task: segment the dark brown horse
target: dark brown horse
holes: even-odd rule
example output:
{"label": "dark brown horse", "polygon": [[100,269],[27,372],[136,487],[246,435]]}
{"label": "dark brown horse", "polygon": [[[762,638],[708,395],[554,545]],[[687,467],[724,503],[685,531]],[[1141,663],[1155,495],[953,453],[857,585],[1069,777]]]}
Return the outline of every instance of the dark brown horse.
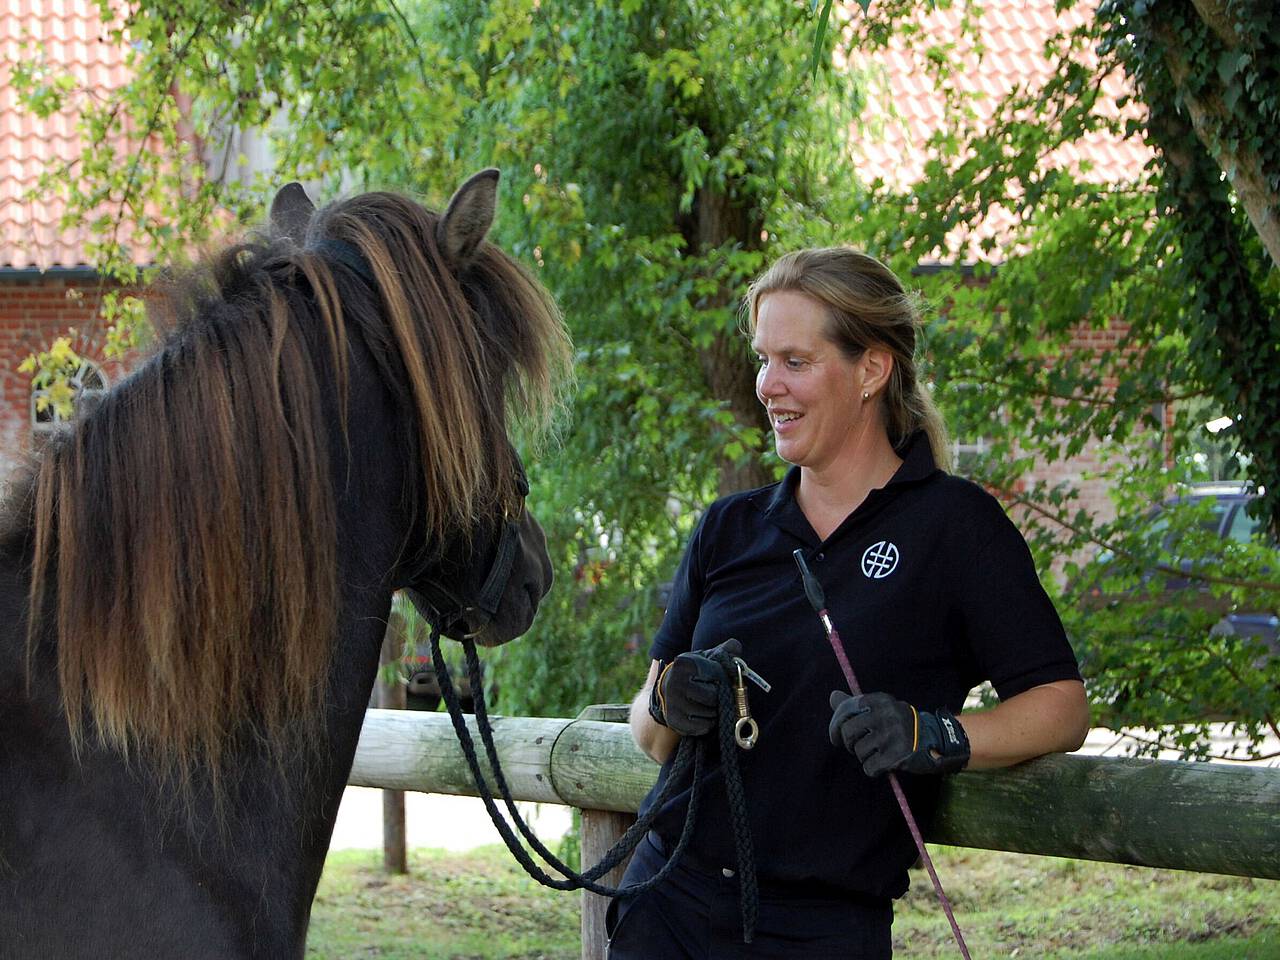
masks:
{"label": "dark brown horse", "polygon": [[442,216],[392,193],[364,194],[315,212],[297,184],[280,191],[266,235],[224,252],[203,272],[168,290],[170,328],[155,356],[41,453],[14,492],[0,545],[0,952],[4,960],[301,958],[309,913],[374,676],[393,591],[402,588],[445,633],[500,644],[526,631],[551,580],[542,530],[524,509],[525,475],[508,437],[508,413],[547,413],[569,353],[559,315],[546,293],[518,264],[484,239],[494,214],[497,171],[484,171],[462,186]]}

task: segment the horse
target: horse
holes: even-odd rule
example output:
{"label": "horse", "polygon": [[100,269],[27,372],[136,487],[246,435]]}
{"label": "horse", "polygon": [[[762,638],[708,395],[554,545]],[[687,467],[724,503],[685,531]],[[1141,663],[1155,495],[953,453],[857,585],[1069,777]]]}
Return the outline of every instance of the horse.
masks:
{"label": "horse", "polygon": [[534,437],[554,410],[569,362],[569,342],[554,302],[527,269],[485,239],[494,218],[498,172],[486,169],[463,183],[440,214],[396,193],[368,192],[316,210],[297,183],[277,193],[267,226],[156,293],[158,344],[150,358],[40,451],[10,491],[0,537],[0,956],[8,960],[301,958],[314,896],[377,667],[393,593],[401,588],[442,634],[495,646],[526,632],[552,580],[544,533],[524,505],[528,487],[509,429],[521,417]]}

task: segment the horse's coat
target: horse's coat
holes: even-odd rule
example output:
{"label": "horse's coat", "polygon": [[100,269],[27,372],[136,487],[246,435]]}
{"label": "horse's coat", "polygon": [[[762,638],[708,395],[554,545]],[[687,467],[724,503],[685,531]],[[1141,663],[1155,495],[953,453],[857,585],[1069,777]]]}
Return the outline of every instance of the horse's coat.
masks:
{"label": "horse's coat", "polygon": [[[551,300],[525,272],[483,238],[492,219],[496,170],[464,183],[442,217],[388,193],[359,196],[315,214],[296,184],[282,191],[273,207],[274,236],[227,253],[157,355],[41,455],[28,482],[17,486],[0,552],[0,958],[301,958],[310,907],[372,684],[392,593],[401,587],[460,599],[448,620],[486,643],[503,643],[527,629],[551,579],[542,531],[523,509],[516,456],[507,439],[506,410],[549,403],[555,375],[567,365],[567,341]],[[519,517],[517,561],[491,620],[465,606],[478,594],[507,517]],[[358,268],[323,251],[335,241],[354,254]]]}

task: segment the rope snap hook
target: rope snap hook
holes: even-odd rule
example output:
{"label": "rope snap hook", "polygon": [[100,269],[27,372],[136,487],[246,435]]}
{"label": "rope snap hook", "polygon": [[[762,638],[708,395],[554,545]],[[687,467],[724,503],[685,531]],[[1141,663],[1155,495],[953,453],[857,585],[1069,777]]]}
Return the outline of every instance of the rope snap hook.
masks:
{"label": "rope snap hook", "polygon": [[758,726],[755,721],[750,715],[747,698],[744,675],[744,661],[740,658],[735,658],[735,666],[737,675],[734,692],[737,718],[734,729],[734,736],[737,746],[744,750],[749,750],[754,747],[758,739]]}

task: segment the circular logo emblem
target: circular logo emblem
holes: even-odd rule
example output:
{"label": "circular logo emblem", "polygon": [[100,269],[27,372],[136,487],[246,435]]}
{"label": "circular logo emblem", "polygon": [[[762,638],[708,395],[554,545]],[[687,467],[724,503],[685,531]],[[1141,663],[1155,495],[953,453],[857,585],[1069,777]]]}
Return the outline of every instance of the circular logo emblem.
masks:
{"label": "circular logo emblem", "polygon": [[891,542],[883,540],[869,546],[862,556],[861,563],[862,571],[866,577],[874,579],[881,579],[891,574],[896,568],[899,558],[898,548]]}

